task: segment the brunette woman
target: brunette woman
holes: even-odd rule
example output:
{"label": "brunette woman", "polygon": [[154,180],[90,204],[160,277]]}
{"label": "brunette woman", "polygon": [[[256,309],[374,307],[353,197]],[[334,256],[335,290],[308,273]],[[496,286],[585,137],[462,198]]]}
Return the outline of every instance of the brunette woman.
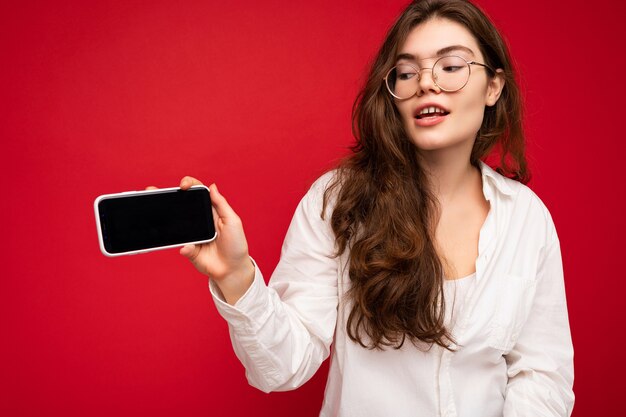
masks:
{"label": "brunette woman", "polygon": [[[210,186],[220,235],[212,244],[185,247],[180,251],[203,273],[210,277],[210,288],[219,312],[228,322],[235,352],[246,368],[249,383],[266,392],[296,389],[310,378],[333,350],[321,416],[457,416],[462,417],[569,416],[573,407],[573,349],[570,335],[559,242],[551,216],[538,197],[525,185],[529,177],[525,156],[519,93],[506,45],[493,25],[477,7],[466,1],[423,0],[410,3],[390,30],[372,66],[367,81],[358,98],[353,116],[356,140],[352,153],[341,165],[315,182],[298,206],[284,242],[281,259],[268,286],[250,258],[241,222],[216,187]],[[482,161],[496,148],[501,160],[494,170]],[[199,181],[185,176],[180,185],[184,189]]]}

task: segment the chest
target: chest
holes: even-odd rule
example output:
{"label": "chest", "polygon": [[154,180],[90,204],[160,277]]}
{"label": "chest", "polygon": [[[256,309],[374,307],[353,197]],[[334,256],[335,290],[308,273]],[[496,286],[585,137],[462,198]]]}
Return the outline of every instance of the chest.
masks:
{"label": "chest", "polygon": [[441,214],[435,233],[436,243],[444,269],[445,276],[449,279],[464,277],[475,272],[475,264],[478,253],[478,247],[480,232],[489,212],[489,201],[483,200],[464,205],[453,205],[443,206]]}

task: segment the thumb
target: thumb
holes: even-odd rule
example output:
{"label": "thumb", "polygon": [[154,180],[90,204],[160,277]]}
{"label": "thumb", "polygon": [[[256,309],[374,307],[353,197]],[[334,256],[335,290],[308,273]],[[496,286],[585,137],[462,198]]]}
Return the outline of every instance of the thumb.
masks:
{"label": "thumb", "polygon": [[212,184],[209,188],[211,192],[211,200],[217,214],[222,221],[226,224],[238,220],[238,216],[228,203],[224,196],[220,194],[216,185]]}
{"label": "thumb", "polygon": [[189,244],[191,245],[186,245],[181,248],[180,250],[180,254],[184,256],[190,260],[190,261],[194,262],[200,251],[200,247],[199,245]]}

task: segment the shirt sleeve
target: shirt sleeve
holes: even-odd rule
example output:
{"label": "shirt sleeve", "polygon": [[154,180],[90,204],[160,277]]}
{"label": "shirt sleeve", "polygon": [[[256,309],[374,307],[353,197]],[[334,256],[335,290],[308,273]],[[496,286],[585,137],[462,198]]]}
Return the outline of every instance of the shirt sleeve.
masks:
{"label": "shirt sleeve", "polygon": [[318,180],[298,205],[283,244],[280,261],[267,287],[259,270],[255,265],[255,278],[250,288],[234,306],[227,304],[216,285],[210,281],[210,289],[218,311],[227,320],[230,334],[235,353],[246,369],[246,375],[250,384],[265,392],[295,389],[309,380],[329,355],[337,318],[337,297],[338,262],[334,254],[334,238],[327,221],[322,220],[323,181]]}
{"label": "shirt sleeve", "polygon": [[520,417],[524,416],[543,417],[570,416],[574,405],[573,382],[574,378],[573,365],[573,349],[568,318],[560,245],[554,229],[548,244],[544,247],[538,264],[536,293],[529,316],[514,347],[505,357],[507,365],[508,383],[506,389],[503,417]]}

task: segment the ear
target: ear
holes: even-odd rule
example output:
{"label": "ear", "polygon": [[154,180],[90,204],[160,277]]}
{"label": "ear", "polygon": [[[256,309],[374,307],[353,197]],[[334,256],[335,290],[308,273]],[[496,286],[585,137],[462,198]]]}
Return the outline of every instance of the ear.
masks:
{"label": "ear", "polygon": [[497,69],[494,77],[490,78],[487,88],[486,99],[486,105],[490,107],[496,104],[496,103],[499,98],[505,84],[504,73],[502,69]]}

